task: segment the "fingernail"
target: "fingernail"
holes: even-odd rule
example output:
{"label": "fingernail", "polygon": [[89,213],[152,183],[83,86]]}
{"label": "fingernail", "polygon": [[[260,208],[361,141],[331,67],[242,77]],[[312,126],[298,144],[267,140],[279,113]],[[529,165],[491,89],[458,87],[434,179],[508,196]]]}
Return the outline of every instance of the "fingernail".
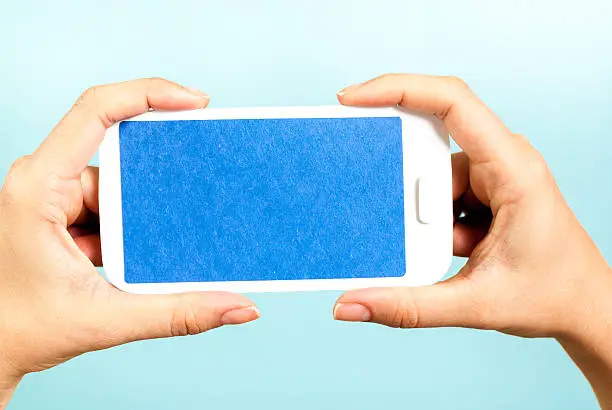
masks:
{"label": "fingernail", "polygon": [[210,99],[210,98],[207,94],[196,88],[190,87],[185,87],[188,91],[197,96],[203,98]]}
{"label": "fingernail", "polygon": [[223,325],[232,325],[246,323],[254,320],[260,317],[260,313],[259,309],[255,306],[250,306],[245,308],[240,308],[228,311],[222,316],[221,321]]}
{"label": "fingernail", "polygon": [[333,315],[336,320],[356,322],[367,322],[372,319],[372,315],[369,309],[362,305],[355,303],[337,303],[334,308]]}
{"label": "fingernail", "polygon": [[351,91],[358,87],[361,84],[353,84],[349,86],[344,88],[338,92],[337,91],[337,96],[340,97],[344,96],[344,95],[350,91]]}

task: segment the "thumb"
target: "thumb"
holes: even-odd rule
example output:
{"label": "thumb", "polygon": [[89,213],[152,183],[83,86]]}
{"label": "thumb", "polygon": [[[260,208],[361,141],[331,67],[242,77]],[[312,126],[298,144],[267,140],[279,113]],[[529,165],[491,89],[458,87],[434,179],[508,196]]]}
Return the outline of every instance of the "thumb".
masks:
{"label": "thumb", "polygon": [[347,292],[340,297],[336,303],[333,313],[335,320],[379,323],[387,326],[403,328],[432,327],[471,327],[478,328],[482,326],[469,280],[462,277],[455,277],[446,281],[431,286],[408,288],[379,288],[361,289]]}
{"label": "thumb", "polygon": [[109,301],[105,323],[112,323],[111,330],[107,326],[105,339],[107,344],[104,348],[139,340],[198,334],[224,325],[245,323],[259,318],[259,311],[253,302],[244,296],[232,293],[218,292],[199,292],[165,295],[143,295],[129,294],[118,291],[112,296],[118,300]]}

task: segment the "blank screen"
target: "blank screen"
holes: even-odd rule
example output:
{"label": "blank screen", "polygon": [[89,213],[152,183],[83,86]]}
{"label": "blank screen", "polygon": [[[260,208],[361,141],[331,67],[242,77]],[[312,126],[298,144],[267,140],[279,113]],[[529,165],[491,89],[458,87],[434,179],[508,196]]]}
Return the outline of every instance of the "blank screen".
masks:
{"label": "blank screen", "polygon": [[177,121],[124,121],[119,126],[125,278],[127,283],[153,283],[398,277],[405,275],[404,189],[403,178],[402,125],[400,117],[368,117],[360,118],[211,120]]}

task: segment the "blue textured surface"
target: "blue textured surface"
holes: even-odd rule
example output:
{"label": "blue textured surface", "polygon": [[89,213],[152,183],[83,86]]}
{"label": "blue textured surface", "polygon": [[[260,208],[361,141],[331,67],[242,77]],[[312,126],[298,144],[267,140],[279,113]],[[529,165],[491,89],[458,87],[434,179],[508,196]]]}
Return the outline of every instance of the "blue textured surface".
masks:
{"label": "blue textured surface", "polygon": [[402,276],[405,272],[402,130],[400,117],[374,118],[288,119],[126,122],[120,124],[120,143],[125,269],[125,280],[129,283],[323,279]]}

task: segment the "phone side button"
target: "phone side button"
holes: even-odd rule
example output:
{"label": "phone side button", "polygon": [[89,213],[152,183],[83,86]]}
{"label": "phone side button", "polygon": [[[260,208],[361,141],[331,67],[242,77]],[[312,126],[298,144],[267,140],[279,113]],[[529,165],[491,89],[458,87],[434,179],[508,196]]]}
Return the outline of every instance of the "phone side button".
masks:
{"label": "phone side button", "polygon": [[420,177],[417,182],[417,217],[419,222],[423,224],[430,224],[434,221],[432,219],[433,217],[432,212],[434,207],[432,203],[433,197],[432,185],[430,180],[426,177]]}

